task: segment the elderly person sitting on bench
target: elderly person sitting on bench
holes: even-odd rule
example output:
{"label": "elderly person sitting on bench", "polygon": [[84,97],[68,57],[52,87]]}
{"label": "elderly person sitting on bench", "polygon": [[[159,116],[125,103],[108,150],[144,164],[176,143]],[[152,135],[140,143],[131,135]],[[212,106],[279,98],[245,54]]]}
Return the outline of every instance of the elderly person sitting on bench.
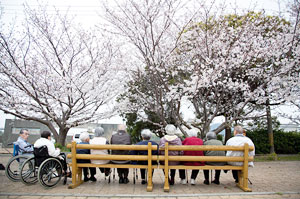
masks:
{"label": "elderly person sitting on bench", "polygon": [[[109,144],[109,142],[104,136],[104,129],[101,127],[99,127],[95,129],[95,134],[94,138],[90,140],[90,144],[99,145],[104,145]],[[103,150],[91,149],[91,154],[106,155],[110,154],[109,153],[109,151],[107,149]],[[111,161],[109,160],[91,160],[91,163],[95,164],[99,164],[99,165],[103,164],[107,164]],[[108,176],[110,173],[110,168],[99,168],[101,172],[101,173],[105,173],[105,176]]]}

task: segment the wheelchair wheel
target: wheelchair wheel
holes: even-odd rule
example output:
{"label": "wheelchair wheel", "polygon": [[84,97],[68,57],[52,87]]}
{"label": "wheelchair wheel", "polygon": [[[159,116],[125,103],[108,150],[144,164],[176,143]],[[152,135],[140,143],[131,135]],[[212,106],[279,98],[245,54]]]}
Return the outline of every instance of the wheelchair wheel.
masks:
{"label": "wheelchair wheel", "polygon": [[50,188],[56,186],[61,179],[62,175],[63,169],[61,162],[58,159],[54,158],[50,158],[46,160],[40,165],[40,166],[38,170],[38,180],[41,185],[46,188]]}
{"label": "wheelchair wheel", "polygon": [[27,185],[35,184],[37,181],[37,168],[35,166],[35,161],[34,157],[28,159],[22,164],[20,176],[22,182]]}
{"label": "wheelchair wheel", "polygon": [[21,180],[20,177],[20,172],[22,164],[24,161],[31,157],[32,156],[24,155],[19,155],[10,159],[5,168],[5,173],[8,178],[12,181],[16,182]]}

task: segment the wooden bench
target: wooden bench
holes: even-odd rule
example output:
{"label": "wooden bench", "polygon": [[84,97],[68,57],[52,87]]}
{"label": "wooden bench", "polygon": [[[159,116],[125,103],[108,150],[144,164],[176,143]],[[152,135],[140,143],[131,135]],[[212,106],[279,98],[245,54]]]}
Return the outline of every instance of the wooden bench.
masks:
{"label": "wooden bench", "polygon": [[[71,166],[72,170],[72,184],[69,185],[69,188],[74,188],[78,186],[83,183],[82,176],[82,168],[85,167],[113,168],[142,168],[148,170],[148,178],[147,191],[153,191],[152,176],[152,170],[159,167],[156,165],[152,165],[152,161],[156,161],[158,159],[157,155],[152,156],[152,149],[153,151],[157,150],[157,146],[152,146],[150,142],[148,145],[102,145],[82,144],[78,144],[75,142],[71,142],[73,143],[66,146],[71,149],[71,153],[66,156],[72,160]],[[133,150],[137,150],[148,151],[148,155],[112,155],[80,154],[76,154],[76,149],[86,149],[109,150],[126,150],[130,151]],[[149,163],[146,165],[142,165],[128,164],[103,164],[81,163],[77,163],[77,159],[103,160],[118,160],[141,161],[146,161]]]}
{"label": "wooden bench", "polygon": [[[253,147],[249,147],[247,143],[243,146],[216,146],[210,145],[194,146],[170,146],[166,143],[165,147],[158,150],[165,150],[165,155],[152,155],[152,150],[157,150],[157,146],[153,146],[150,142],[146,145],[98,145],[76,144],[76,142],[73,142],[66,147],[71,148],[71,153],[67,157],[72,159],[72,183],[68,188],[74,188],[83,183],[82,176],[82,168],[85,167],[118,168],[142,168],[147,169],[148,180],[147,191],[153,191],[152,176],[152,169],[165,169],[165,174],[164,191],[169,192],[170,188],[168,178],[169,169],[180,169],[219,170],[238,170],[239,183],[236,185],[243,190],[248,192],[252,191],[248,186],[248,162],[253,161],[254,157],[249,157],[247,153],[255,148]],[[168,151],[244,151],[244,156],[240,157],[212,156],[169,156]],[[80,154],[75,153],[77,149],[122,150],[139,150],[148,151],[148,155],[102,155]],[[243,162],[243,166],[233,166],[229,165],[219,166],[209,166],[211,165],[200,166],[169,165],[169,161],[197,161],[220,162]],[[118,164],[101,164],[81,163],[77,163],[77,159],[104,160],[118,160],[141,161],[147,161],[148,165]],[[164,164],[152,165],[152,161],[164,161]]]}
{"label": "wooden bench", "polygon": [[[164,191],[167,192],[170,190],[168,178],[168,173],[169,169],[188,169],[195,170],[193,169],[206,170],[238,170],[239,183],[236,185],[244,191],[250,192],[252,191],[248,186],[248,162],[254,160],[254,157],[249,157],[247,152],[255,150],[253,146],[249,147],[248,143],[243,146],[224,146],[204,145],[198,146],[194,145],[184,146],[168,146],[168,143],[166,143],[165,148],[160,148],[160,150],[164,150],[166,155],[164,156],[159,156],[159,161],[164,161],[164,165],[159,165],[159,169],[160,168],[165,170],[165,176]],[[240,157],[213,156],[168,156],[168,151],[244,151],[244,156]],[[201,162],[199,161],[216,162],[243,162],[243,166],[230,166],[232,165],[216,166],[209,165],[201,166],[197,166],[175,165],[168,165],[169,161],[194,161]]]}

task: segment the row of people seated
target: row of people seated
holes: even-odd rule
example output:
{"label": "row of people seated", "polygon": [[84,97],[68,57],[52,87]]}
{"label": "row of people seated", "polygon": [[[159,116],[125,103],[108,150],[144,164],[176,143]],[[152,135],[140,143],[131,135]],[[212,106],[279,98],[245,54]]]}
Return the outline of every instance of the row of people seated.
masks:
{"label": "row of people seated", "polygon": [[[207,133],[205,142],[196,136],[198,132],[192,129],[187,132],[189,136],[182,141],[176,134],[176,127],[173,125],[168,125],[165,127],[166,135],[160,139],[159,144],[150,140],[152,133],[149,129],[144,129],[141,133],[142,141],[137,143],[137,145],[148,145],[148,141],[159,147],[164,147],[167,141],[170,145],[223,145],[221,141],[217,140],[216,134],[212,132]],[[180,155],[197,156],[242,156],[244,152],[236,151],[228,151],[225,155],[225,151],[169,151],[169,156],[176,156]],[[254,146],[253,142],[243,134],[244,130],[241,126],[236,126],[234,130],[234,137],[228,140],[226,145],[233,146],[243,146],[246,142],[250,146]],[[90,141],[88,133],[81,133],[80,138],[82,144],[109,144],[108,140],[104,137],[104,131],[101,127],[95,129],[95,137]],[[123,125],[118,131],[112,135],[110,143],[114,144],[131,145],[130,135],[126,131]],[[169,165],[177,165],[181,164],[188,165],[204,166],[205,164],[210,165],[225,165],[225,162],[184,162],[170,161]],[[128,168],[118,168],[117,170],[120,184],[129,182],[128,178],[129,170]],[[148,151],[134,151],[112,150],[112,154],[119,155],[147,155]],[[88,169],[84,168],[84,181],[96,181],[95,175],[96,173],[96,168],[89,168],[90,172],[90,177],[88,177]],[[96,150],[78,149],[76,153],[87,154],[109,154],[109,150]],[[194,186],[198,174],[200,170],[192,170],[190,183]],[[185,172],[185,170],[178,170],[182,185],[187,183]],[[170,185],[174,185],[176,170],[172,169],[171,168],[169,181]],[[215,184],[220,184],[220,170],[216,170],[215,173],[214,180],[211,182]],[[146,185],[146,174],[145,169],[141,169],[141,183]],[[204,184],[209,185],[209,171],[204,169]],[[91,160],[94,164],[105,164],[109,163],[109,160]],[[108,176],[111,170],[109,169],[100,168],[101,172]],[[112,163],[119,164],[125,164],[130,162],[128,161],[112,161]],[[156,155],[159,154],[164,155],[164,151],[152,151],[152,155]],[[147,161],[141,161],[137,162],[135,161],[131,164],[139,164],[146,165]],[[237,171],[233,171],[233,176],[236,182],[238,182]],[[239,166],[243,163],[234,163],[228,162],[227,164]],[[248,156],[254,156],[255,151],[251,151]],[[83,162],[81,161],[89,162],[90,160],[78,160],[78,162]],[[249,162],[249,166],[253,166],[253,162]],[[158,164],[154,160],[151,164]]]}

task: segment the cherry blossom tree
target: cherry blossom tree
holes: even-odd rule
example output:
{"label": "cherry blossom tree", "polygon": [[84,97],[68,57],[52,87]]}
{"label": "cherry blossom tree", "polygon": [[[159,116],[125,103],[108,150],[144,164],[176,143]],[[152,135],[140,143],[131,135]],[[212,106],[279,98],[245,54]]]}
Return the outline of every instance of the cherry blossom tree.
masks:
{"label": "cherry blossom tree", "polygon": [[[295,82],[295,77],[294,73],[299,64],[299,41],[297,35],[299,30],[294,28],[290,23],[278,17],[270,17],[262,13],[251,12],[239,15],[235,14],[227,15],[220,13],[214,13],[210,7],[200,6],[203,11],[199,12],[199,16],[192,15],[187,18],[178,18],[178,1],[139,1],[127,0],[124,5],[118,5],[114,10],[106,9],[107,13],[106,18],[112,27],[111,31],[126,39],[133,46],[126,54],[136,61],[129,63],[140,67],[138,67],[130,73],[130,81],[128,89],[123,96],[121,111],[137,113],[140,118],[145,120],[161,127],[168,123],[174,123],[184,134],[186,128],[198,128],[204,136],[213,120],[218,116],[224,116],[228,119],[216,129],[217,133],[229,126],[235,121],[260,117],[263,113],[257,113],[257,107],[265,104],[267,100],[278,103],[291,98],[291,89]],[[196,116],[193,121],[184,121],[182,103],[190,103]],[[157,114],[158,120],[149,120],[148,115]]]}
{"label": "cherry blossom tree", "polygon": [[[166,64],[172,53],[176,49],[179,39],[183,32],[190,22],[194,15],[192,14],[188,17],[183,15],[184,2],[176,0],[155,0],[151,1],[145,0],[140,1],[128,0],[121,3],[115,2],[116,6],[112,9],[105,4],[104,7],[106,11],[105,19],[109,22],[109,26],[108,31],[120,36],[124,40],[125,37],[127,44],[131,47],[126,49],[126,56],[130,57],[129,65],[134,66],[129,74],[130,83],[128,84],[128,88],[120,101],[120,109],[124,113],[136,113],[140,119],[154,124],[159,127],[163,127],[169,123],[175,123],[178,127],[183,120],[179,112],[181,105],[181,97],[180,93],[173,92],[172,84],[176,82],[171,75],[172,72]],[[158,122],[149,118],[149,114],[154,115],[158,118]],[[172,91],[174,95],[170,95]],[[160,132],[159,136],[163,136]]]}
{"label": "cherry blossom tree", "polygon": [[[94,31],[87,31],[82,29],[80,24],[75,24],[67,15],[62,15],[58,12],[54,15],[47,14],[47,7],[40,6],[37,10],[32,9],[26,6],[25,11],[26,20],[23,24],[22,29],[12,29],[9,33],[8,26],[1,27],[0,32],[0,109],[21,119],[37,121],[45,125],[50,129],[58,143],[64,145],[66,136],[70,128],[74,127],[101,119],[107,118],[115,114],[116,109],[113,101],[122,88],[124,78],[124,71],[120,66],[120,57],[118,51],[110,43],[111,39],[107,37],[101,37],[101,34]],[[59,132],[55,129],[59,127]]]}
{"label": "cherry blossom tree", "polygon": [[286,100],[291,97],[292,86],[295,82],[295,77],[294,73],[299,66],[299,40],[295,40],[296,36],[293,27],[290,23],[277,17],[273,17],[267,16],[262,13],[256,13],[250,12],[245,15],[231,15],[208,18],[205,22],[198,22],[188,30],[182,40],[182,44],[178,51],[183,55],[181,67],[186,69],[191,75],[186,84],[186,90],[194,106],[199,122],[197,123],[203,126],[203,132],[207,131],[208,126],[216,116],[226,114],[229,120],[222,124],[216,131],[218,132],[224,128],[226,124],[238,120],[258,116],[252,114],[255,107],[251,104],[263,105],[269,100],[275,101]]}

